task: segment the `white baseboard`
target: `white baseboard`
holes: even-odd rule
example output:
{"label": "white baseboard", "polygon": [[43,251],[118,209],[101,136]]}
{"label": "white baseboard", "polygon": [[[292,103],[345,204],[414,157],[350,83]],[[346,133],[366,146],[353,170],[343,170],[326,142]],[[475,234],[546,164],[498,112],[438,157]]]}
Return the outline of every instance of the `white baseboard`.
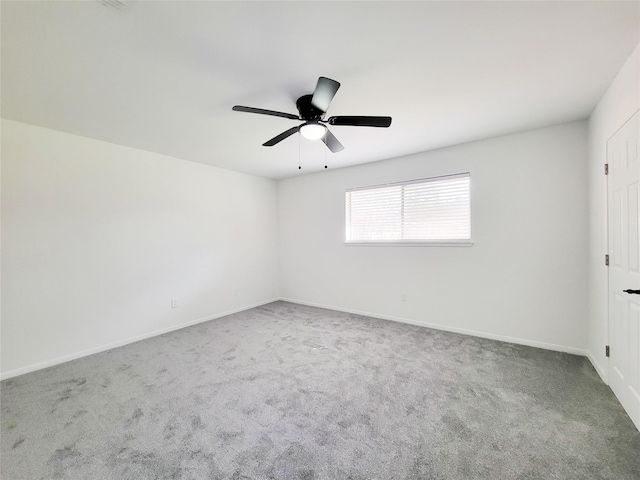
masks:
{"label": "white baseboard", "polygon": [[572,347],[553,344],[465,329],[400,317],[384,315],[360,310],[350,309],[281,297],[270,299],[253,304],[223,312],[163,329],[132,337],[96,347],[31,365],[0,373],[0,381],[35,371],[122,346],[173,331],[250,309],[280,300],[293,303],[366,316],[445,331],[529,346],[533,347],[585,356],[589,359],[604,382],[608,383],[606,372],[598,363],[590,352]]}
{"label": "white baseboard", "polygon": [[586,355],[589,360],[600,377],[607,386],[609,384],[608,379],[608,370],[602,367],[598,361],[595,358],[591,351],[587,351]]}
{"label": "white baseboard", "polygon": [[506,342],[534,347],[549,350],[573,354],[583,356],[587,356],[587,351],[579,348],[541,342],[525,339],[500,335],[437,324],[407,318],[384,315],[358,310],[326,305],[286,298],[280,298],[280,300],[293,303],[321,308],[366,316],[403,323],[456,333]]}
{"label": "white baseboard", "polygon": [[156,331],[151,332],[81,351],[12,370],[0,373],[0,381],[49,367],[101,352],[167,333],[201,323],[219,318],[280,300],[277,298],[273,298],[243,307],[223,312]]}

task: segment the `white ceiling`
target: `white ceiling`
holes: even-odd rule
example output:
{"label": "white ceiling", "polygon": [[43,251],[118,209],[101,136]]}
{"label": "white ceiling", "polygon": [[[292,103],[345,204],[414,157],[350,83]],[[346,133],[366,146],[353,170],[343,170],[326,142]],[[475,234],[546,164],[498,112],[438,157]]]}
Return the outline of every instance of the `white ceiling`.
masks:
{"label": "white ceiling", "polygon": [[[269,178],[282,178],[323,169],[325,158],[330,168],[360,164],[587,117],[640,40],[640,3],[636,1],[471,2],[189,1],[129,1],[124,11],[107,7],[99,0],[76,2],[69,1],[19,2],[1,1],[2,117]],[[321,142],[310,142],[295,135],[273,147],[261,147],[264,142],[297,123],[287,119],[231,111],[235,104],[295,113],[295,98],[313,92],[318,76],[327,76],[342,83],[327,115],[392,115],[391,128],[331,127],[346,150],[332,155]]]}

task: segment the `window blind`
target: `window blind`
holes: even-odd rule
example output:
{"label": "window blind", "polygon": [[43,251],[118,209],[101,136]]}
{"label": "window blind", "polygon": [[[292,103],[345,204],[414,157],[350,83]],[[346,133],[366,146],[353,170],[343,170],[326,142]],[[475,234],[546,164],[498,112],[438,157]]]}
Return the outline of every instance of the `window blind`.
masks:
{"label": "window blind", "polygon": [[399,183],[353,189],[347,190],[345,194],[346,243],[458,242],[471,240],[470,197],[470,173],[464,173],[455,175],[417,180]]}

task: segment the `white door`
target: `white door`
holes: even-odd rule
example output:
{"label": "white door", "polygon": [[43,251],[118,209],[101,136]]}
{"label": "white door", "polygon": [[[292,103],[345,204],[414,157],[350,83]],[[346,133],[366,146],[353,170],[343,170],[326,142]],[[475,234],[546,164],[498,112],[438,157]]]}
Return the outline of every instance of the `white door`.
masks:
{"label": "white door", "polygon": [[640,151],[640,110],[607,142],[607,153],[609,173],[608,178],[609,270],[609,341],[610,345],[609,378],[610,386],[635,424],[640,430],[640,295],[632,291],[640,291]]}

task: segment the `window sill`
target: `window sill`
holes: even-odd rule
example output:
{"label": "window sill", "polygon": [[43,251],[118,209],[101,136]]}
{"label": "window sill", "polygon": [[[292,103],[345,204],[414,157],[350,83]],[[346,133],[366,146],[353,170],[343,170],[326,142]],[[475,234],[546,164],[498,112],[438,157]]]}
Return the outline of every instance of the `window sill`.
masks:
{"label": "window sill", "polygon": [[430,247],[471,247],[475,243],[471,240],[462,240],[458,241],[452,240],[448,241],[392,241],[382,242],[378,241],[364,242],[344,242],[345,246],[405,246]]}

